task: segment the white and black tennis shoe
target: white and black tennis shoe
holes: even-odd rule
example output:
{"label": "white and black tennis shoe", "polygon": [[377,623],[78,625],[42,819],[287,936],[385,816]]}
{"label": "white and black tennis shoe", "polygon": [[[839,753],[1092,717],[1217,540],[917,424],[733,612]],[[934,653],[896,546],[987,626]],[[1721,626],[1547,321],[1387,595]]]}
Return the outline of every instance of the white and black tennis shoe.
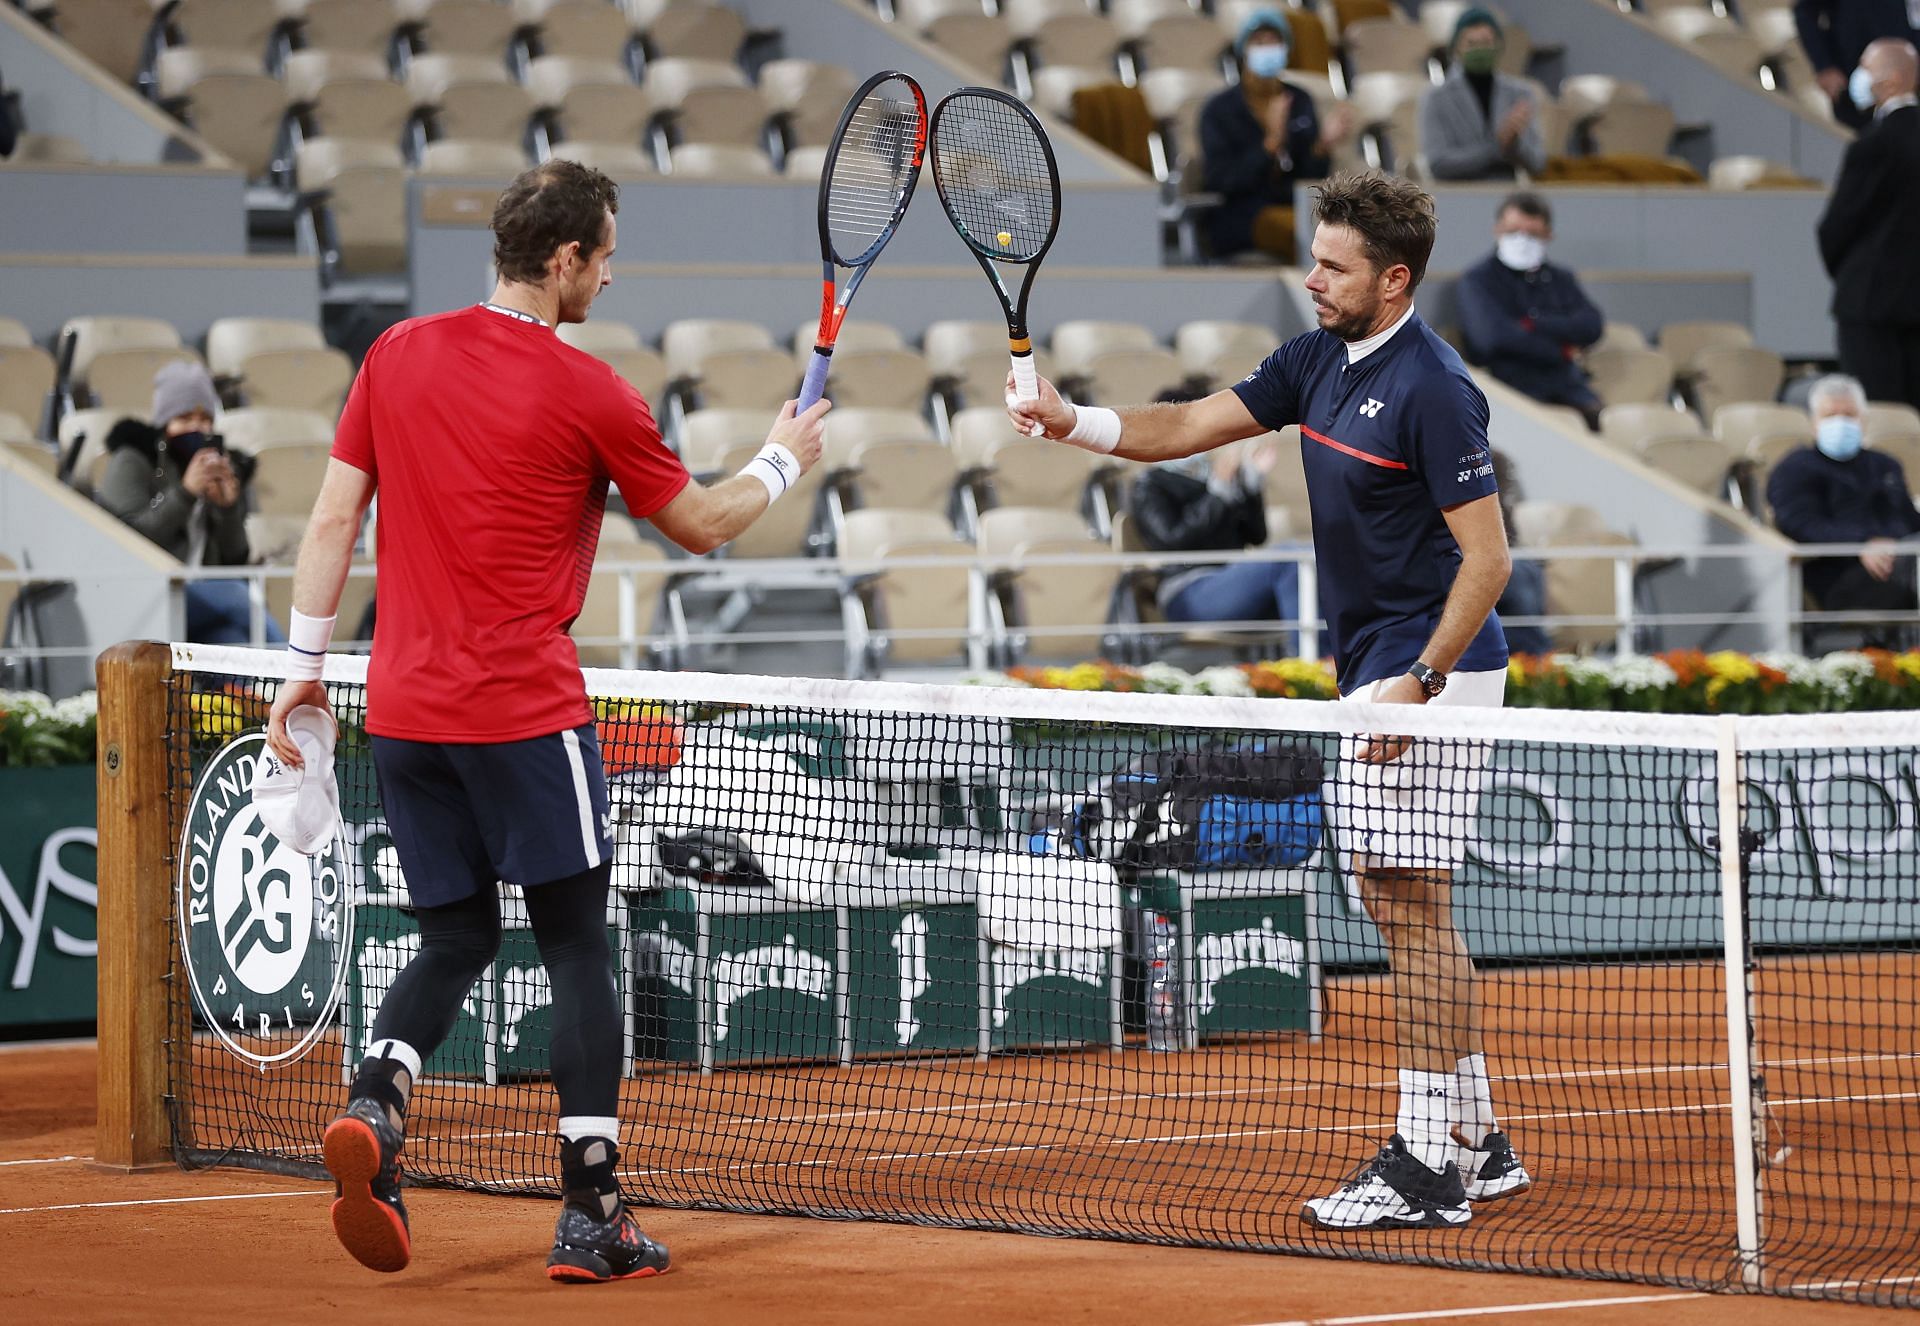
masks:
{"label": "white and black tennis shoe", "polygon": [[1394,1133],[1374,1158],[1334,1194],[1306,1202],[1301,1210],[1304,1219],[1320,1228],[1340,1230],[1387,1228],[1441,1228],[1465,1225],[1472,1215],[1458,1166],[1449,1160],[1442,1171],[1434,1172],[1410,1154],[1402,1136]]}
{"label": "white and black tennis shoe", "polygon": [[1469,1202],[1480,1203],[1520,1194],[1529,1190],[1534,1181],[1518,1158],[1510,1140],[1502,1130],[1489,1132],[1478,1147],[1470,1146],[1456,1129],[1453,1137],[1463,1148],[1462,1155],[1467,1158],[1463,1167],[1465,1193]]}

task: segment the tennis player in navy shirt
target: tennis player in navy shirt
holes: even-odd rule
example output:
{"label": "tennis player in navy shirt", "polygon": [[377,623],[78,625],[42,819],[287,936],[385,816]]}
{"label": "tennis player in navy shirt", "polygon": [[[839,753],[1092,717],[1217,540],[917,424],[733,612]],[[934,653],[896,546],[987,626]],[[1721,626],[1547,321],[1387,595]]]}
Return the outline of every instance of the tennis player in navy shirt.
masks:
{"label": "tennis player in navy shirt", "polygon": [[[1289,340],[1241,383],[1195,402],[1114,410],[1066,404],[1044,379],[1037,402],[1008,402],[1015,425],[1088,449],[1148,463],[1188,456],[1295,423],[1300,426],[1319,585],[1343,699],[1362,702],[1498,706],[1503,703],[1508,648],[1494,610],[1510,568],[1487,433],[1488,404],[1456,352],[1426,325],[1412,305],[1435,239],[1433,199],[1406,180],[1370,172],[1341,176],[1318,188],[1309,277],[1319,328]],[[1458,1226],[1471,1219],[1471,1205],[1524,1192],[1532,1181],[1496,1120],[1483,1052],[1472,962],[1452,917],[1451,883],[1475,815],[1488,744],[1467,739],[1344,738],[1335,786],[1336,829],[1391,958],[1398,1038],[1400,1099],[1394,1132],[1373,1160],[1336,1192],[1304,1203],[1305,1219],[1330,1229]]]}

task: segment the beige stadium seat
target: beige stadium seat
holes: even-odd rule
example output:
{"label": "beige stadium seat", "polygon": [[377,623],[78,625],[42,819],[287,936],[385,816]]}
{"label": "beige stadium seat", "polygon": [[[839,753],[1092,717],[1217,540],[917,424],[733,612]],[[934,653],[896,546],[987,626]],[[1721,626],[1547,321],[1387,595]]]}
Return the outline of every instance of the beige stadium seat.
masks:
{"label": "beige stadium seat", "polygon": [[133,83],[140,70],[154,10],[149,0],[60,0],[52,15],[53,31],[118,82]]}
{"label": "beige stadium seat", "polygon": [[960,411],[953,419],[953,451],[962,476],[984,499],[980,506],[1048,507],[1078,513],[1087,488],[1106,462],[1091,452],[1019,435],[1000,409],[983,407]]}
{"label": "beige stadium seat", "polygon": [[802,145],[790,149],[786,155],[783,166],[783,174],[796,179],[818,180],[824,169],[828,148],[823,145]]}
{"label": "beige stadium seat", "polygon": [[1176,0],[1174,8],[1144,22],[1130,19],[1126,11],[1117,4],[1114,16],[1122,35],[1131,45],[1141,65],[1150,69],[1182,69],[1218,73],[1226,46],[1217,24]]}
{"label": "beige stadium seat", "polygon": [[418,26],[420,41],[426,51],[447,54],[469,54],[502,59],[520,23],[511,6],[498,0],[416,0],[409,16]]}
{"label": "beige stadium seat", "polygon": [[1801,444],[1811,443],[1814,436],[1813,422],[1807,412],[1797,407],[1768,401],[1741,401],[1722,405],[1712,415],[1712,433],[1737,452],[1750,454],[1755,441],[1768,438],[1790,438]]}
{"label": "beige stadium seat", "polygon": [[349,275],[396,272],[406,267],[407,241],[405,171],[396,145],[374,141],[322,138],[302,143],[296,154],[296,184],[303,192],[326,191],[324,208],[337,249],[339,271]]}
{"label": "beige stadium seat", "polygon": [[[826,476],[824,468],[816,464],[755,522],[725,547],[729,558],[786,558],[807,555],[817,501]],[[721,454],[712,471],[722,475],[736,474],[746,466],[761,449],[773,415],[760,411],[761,426],[756,438],[732,447]]]}
{"label": "beige stadium seat", "polygon": [[757,323],[739,320],[710,318],[690,318],[676,321],[665,326],[662,337],[662,350],[670,369],[676,376],[690,380],[698,378],[707,359],[715,353],[749,350],[775,350],[774,340],[765,328]]}
{"label": "beige stadium seat", "polygon": [[59,346],[71,335],[74,339],[73,352],[68,371],[73,382],[85,386],[94,360],[105,353],[133,350],[171,350],[181,347],[180,335],[171,324],[161,319],[141,316],[92,315],[69,318],[55,340]]}
{"label": "beige stadium seat", "polygon": [[[261,564],[272,566],[291,566],[296,562],[299,547],[309,521],[307,517],[288,515],[266,515],[251,513],[245,519],[245,530],[252,559]],[[354,623],[348,622],[348,632],[352,631]],[[289,590],[286,597],[290,604],[291,594]]]}
{"label": "beige stadium seat", "polygon": [[1043,112],[1071,121],[1073,96],[1082,89],[1118,82],[1118,74],[1110,67],[1092,67],[1061,65],[1049,65],[1036,70],[1032,76],[1033,94],[1029,102]]}
{"label": "beige stadium seat", "polygon": [[34,344],[30,330],[27,324],[15,318],[0,315],[0,348],[9,347],[27,347]]}
{"label": "beige stadium seat", "polygon": [[931,428],[920,414],[911,410],[849,407],[830,411],[824,427],[822,464],[844,465],[861,446],[874,442],[930,442],[934,440]]}
{"label": "beige stadium seat", "polygon": [[533,109],[532,96],[511,80],[502,61],[483,56],[429,53],[415,58],[407,72],[407,88],[417,109],[430,111],[439,135],[445,137],[520,142]]}
{"label": "beige stadium seat", "polygon": [[722,457],[744,446],[760,447],[770,430],[775,416],[767,410],[736,408],[703,408],[688,413],[683,419],[679,438],[681,458],[689,471],[697,476],[707,476],[720,472]]}
{"label": "beige stadium seat", "polygon": [[219,430],[231,445],[252,453],[289,446],[329,445],[334,437],[334,417],[324,412],[291,408],[249,406],[223,412],[219,422]]}
{"label": "beige stadium seat", "polygon": [[1645,349],[1649,346],[1645,334],[1636,326],[1629,323],[1606,321],[1603,325],[1601,338],[1589,351],[1621,349]]}
{"label": "beige stadium seat", "polygon": [[1614,104],[1622,102],[1646,102],[1652,100],[1646,89],[1637,83],[1603,74],[1574,74],[1562,80],[1560,96],[1563,107],[1571,118],[1578,123],[1590,120]]}
{"label": "beige stadium seat", "polygon": [[628,350],[641,348],[642,341],[636,329],[629,324],[608,318],[595,317],[585,322],[560,324],[556,331],[558,338],[570,346],[596,356],[610,350]]}
{"label": "beige stadium seat", "polygon": [[94,357],[87,375],[87,395],[93,407],[145,412],[150,408],[155,376],[165,364],[177,361],[198,362],[199,356],[189,348],[178,347],[173,349],[132,349],[102,352]]}
{"label": "beige stadium seat", "polygon": [[1757,8],[1749,3],[1743,3],[1740,8],[1743,25],[1759,44],[1764,54],[1771,58],[1788,52],[1801,53],[1797,25],[1790,5]]}
{"label": "beige stadium seat", "polygon": [[250,487],[258,510],[261,514],[304,516],[310,514],[329,460],[331,443],[290,443],[263,448],[256,453],[257,467]]}
{"label": "beige stadium seat", "polygon": [[[1751,500],[1750,510],[1763,511],[1770,472],[1787,455],[1808,445],[1808,439],[1795,435],[1756,436],[1748,441],[1743,456],[1748,468],[1747,485]],[[1766,512],[1766,518],[1771,519],[1771,512]]]}
{"label": "beige stadium seat", "polygon": [[746,36],[746,23],[732,8],[702,0],[677,0],[650,14],[643,11],[653,9],[658,0],[622,0],[633,24],[641,33],[649,58],[691,58],[730,61],[736,57]]}
{"label": "beige stadium seat", "polygon": [[1174,344],[1181,368],[1190,375],[1208,378],[1217,386],[1230,385],[1256,369],[1277,347],[1282,339],[1276,331],[1259,324],[1240,322],[1206,320],[1186,323],[1176,330]]}
{"label": "beige stadium seat", "polygon": [[1759,156],[1738,155],[1716,158],[1708,164],[1708,187],[1723,191],[1740,191],[1764,188],[1818,188],[1820,183],[1800,175],[1787,166]]}
{"label": "beige stadium seat", "polygon": [[18,135],[13,155],[5,161],[0,161],[0,171],[8,165],[26,165],[32,163],[91,164],[92,156],[86,147],[76,140],[63,135],[33,132],[23,132]]}
{"label": "beige stadium seat", "polygon": [[669,157],[671,173],[690,178],[736,179],[772,176],[776,173],[771,159],[760,148],[731,144],[690,142],[673,145]]}
{"label": "beige stadium seat", "polygon": [[568,632],[576,640],[622,641],[577,646],[581,666],[615,667],[623,665],[622,598],[621,576],[604,568],[640,564],[647,569],[632,573],[632,637],[638,644],[640,660],[646,660],[650,651],[644,642],[658,631],[664,592],[672,575],[666,552],[656,544],[637,539],[602,539],[596,549],[592,574],[580,613]]}
{"label": "beige stadium seat", "polygon": [[317,411],[327,417],[337,417],[356,373],[351,359],[337,348],[323,347],[316,349],[295,349],[268,351],[250,356],[243,365],[240,387],[249,405]]}
{"label": "beige stadium seat", "polygon": [[298,319],[236,316],[216,319],[209,327],[206,338],[206,356],[209,369],[216,377],[237,378],[242,376],[244,361],[253,355],[270,351],[326,348],[326,343],[320,328],[313,323]]}
{"label": "beige stadium seat", "polygon": [[1702,349],[1693,355],[1688,376],[1695,401],[1704,417],[1711,418],[1720,406],[1737,401],[1767,401],[1777,397],[1784,375],[1783,360],[1775,352],[1753,346],[1719,346]]}
{"label": "beige stadium seat", "polygon": [[977,12],[944,15],[935,19],[922,30],[925,40],[996,84],[1001,80],[1013,40],[1011,30],[1000,19]]}
{"label": "beige stadium seat", "polygon": [[1110,19],[1092,12],[1077,0],[1004,0],[1001,12],[1016,39],[1027,44],[1043,65],[1111,66],[1122,37]]}
{"label": "beige stadium seat", "polygon": [[[890,324],[875,320],[850,318],[843,323],[835,345],[836,358],[842,351],[874,351],[897,350],[904,348],[904,341],[899,331]],[[818,321],[814,319],[801,323],[789,341],[797,362],[803,369],[810,363],[816,341]]]}
{"label": "beige stadium seat", "polygon": [[1690,372],[1695,355],[1703,349],[1726,346],[1742,347],[1754,344],[1751,331],[1742,324],[1722,321],[1681,321],[1664,324],[1659,330],[1658,343],[1675,365],[1677,372]]}
{"label": "beige stadium seat", "polygon": [[[1014,429],[1004,410],[997,406],[975,406],[956,411],[950,420],[951,446],[963,475],[970,475],[991,469],[991,456],[1003,443],[1034,440],[1025,438]],[[1018,505],[1048,505],[1044,503],[1022,503]],[[1059,448],[1063,450],[1081,450],[1077,448]]]}
{"label": "beige stadium seat", "polygon": [[858,506],[941,512],[944,520],[959,473],[952,451],[931,440],[876,440],[859,443],[848,453],[822,456],[821,465],[829,467],[828,477],[844,492],[856,496]]}
{"label": "beige stadium seat", "polygon": [[1006,325],[1001,321],[979,320],[940,320],[928,324],[922,338],[923,350],[930,366],[936,374],[952,373],[972,355],[983,352],[1006,353],[1008,346]]}
{"label": "beige stadium seat", "polygon": [[1759,67],[1766,57],[1760,42],[1732,19],[1720,16],[1705,8],[1688,5],[1665,10],[1654,17],[1655,26],[1671,40],[1700,56],[1736,82],[1752,85],[1756,82]]}
{"label": "beige stadium seat", "polygon": [[838,408],[859,407],[918,410],[927,402],[930,376],[926,363],[918,353],[907,349],[836,349],[830,365],[826,394]]}
{"label": "beige stadium seat", "polygon": [[849,674],[870,675],[884,663],[958,663],[964,658],[971,627],[970,577],[966,566],[901,566],[914,558],[951,557],[968,552],[942,517],[925,510],[862,509],[848,513],[837,543],[842,562],[855,579],[843,596],[843,613],[850,623]]}
{"label": "beige stadium seat", "polygon": [[1290,425],[1273,435],[1269,444],[1273,449],[1274,463],[1264,476],[1262,486],[1266,503],[1270,508],[1279,507],[1289,512],[1289,525],[1296,530],[1309,530],[1311,526],[1300,431],[1297,425]]}
{"label": "beige stadium seat", "polygon": [[[978,406],[1003,401],[1010,364],[1005,325],[998,326],[999,347],[977,351],[963,357],[945,369],[936,372],[936,378],[966,406]],[[1033,355],[1036,374],[1054,381],[1055,369],[1050,353],[1036,348]]]}
{"label": "beige stadium seat", "polygon": [[726,407],[776,410],[796,394],[802,374],[787,354],[777,349],[740,349],[716,351],[703,358],[695,387],[703,407]]}
{"label": "beige stadium seat", "polygon": [[1163,392],[1185,386],[1186,375],[1173,351],[1156,346],[1151,348],[1102,351],[1091,356],[1085,362],[1080,375],[1089,398],[1096,403],[1117,406],[1149,403]]}
{"label": "beige stadium seat", "polygon": [[466,177],[506,183],[526,169],[529,163],[520,148],[507,142],[480,140],[439,139],[425,144],[416,169],[420,175]]}
{"label": "beige stadium seat", "polygon": [[368,52],[385,56],[401,17],[391,0],[306,0],[298,12],[302,42],[307,49]]}
{"label": "beige stadium seat", "polygon": [[1190,104],[1202,104],[1226,85],[1218,70],[1201,70],[1165,67],[1148,69],[1139,76],[1138,85],[1149,112],[1156,121],[1174,120]]}
{"label": "beige stadium seat", "polygon": [[1674,112],[1667,106],[1654,102],[1616,100],[1587,122],[1587,132],[1594,151],[1605,154],[1632,154],[1661,158],[1668,154],[1676,122]]}
{"label": "beige stadium seat", "polygon": [[385,60],[371,53],[304,50],[290,53],[283,64],[283,78],[290,101],[319,135],[398,142],[412,112],[412,100],[405,87],[389,78]]}
{"label": "beige stadium seat", "polygon": [[631,23],[624,11],[605,0],[513,0],[514,13],[522,25],[538,29],[538,47],[542,54],[597,58],[619,58],[631,36]]}
{"label": "beige stadium seat", "polygon": [[1700,422],[1691,414],[1660,404],[1628,404],[1605,406],[1601,412],[1601,438],[1609,444],[1630,451],[1637,451],[1644,441],[1706,436]]}
{"label": "beige stadium seat", "polygon": [[669,116],[676,143],[725,144],[758,148],[764,141],[769,111],[758,89],[745,85],[744,76],[735,66],[712,61],[673,58],[658,60],[647,66],[645,88],[656,113]]}
{"label": "beige stadium seat", "polygon": [[959,16],[981,15],[984,7],[975,0],[894,0],[895,20],[915,31],[922,31],[941,18]]}
{"label": "beige stadium seat", "polygon": [[1356,76],[1351,82],[1349,101],[1357,128],[1373,129],[1388,126],[1410,105],[1417,109],[1420,99],[1432,86],[1423,74],[1392,70],[1374,70]]}
{"label": "beige stadium seat", "polygon": [[107,439],[114,426],[124,419],[132,418],[145,422],[150,411],[150,403],[136,410],[102,409],[92,408],[69,411],[59,421],[57,436],[60,452],[63,458],[78,448],[77,457],[71,468],[72,481],[83,491],[91,492],[91,481],[95,471],[105,460]]}
{"label": "beige stadium seat", "polygon": [[268,44],[281,22],[281,12],[277,6],[252,0],[181,0],[165,15],[167,26],[182,44],[203,50],[217,49],[237,52],[252,57],[255,70],[264,72]]}
{"label": "beige stadium seat", "polygon": [[261,71],[260,57],[216,50],[204,52],[194,46],[161,51],[156,63],[158,89],[163,103],[186,121],[202,137],[237,163],[252,178],[262,177],[272,165],[288,97],[286,87]]}
{"label": "beige stadium seat", "polygon": [[1590,350],[1584,357],[1584,366],[1592,388],[1604,405],[1635,403],[1659,404],[1667,401],[1673,390],[1674,366],[1663,352],[1651,349],[1614,348]]}
{"label": "beige stadium seat", "polygon": [[658,173],[653,157],[649,152],[625,142],[611,142],[568,140],[551,145],[550,157],[572,160],[599,170],[618,181],[652,176]]}
{"label": "beige stadium seat", "polygon": [[1412,74],[1426,79],[1431,43],[1425,31],[1417,25],[1394,19],[1367,19],[1355,23],[1344,31],[1342,40],[1350,70],[1355,75],[1376,72]]}
{"label": "beige stadium seat", "polygon": [[657,417],[662,410],[669,378],[664,359],[656,352],[645,347],[631,349],[600,351],[596,356],[606,363],[644,398]]}
{"label": "beige stadium seat", "polygon": [[[1529,500],[1515,504],[1513,515],[1520,547],[1632,547],[1634,539],[1609,529],[1596,511],[1580,505]],[[1612,617],[1618,613],[1614,564],[1610,559],[1548,558],[1545,571],[1547,611],[1551,616]],[[1555,649],[1580,652],[1613,646],[1619,633],[1612,624],[1556,627],[1551,633]]]}
{"label": "beige stadium seat", "polygon": [[1678,480],[1703,495],[1717,499],[1724,498],[1728,478],[1738,457],[1726,443],[1709,436],[1652,439],[1643,442],[1635,453],[1642,462]]}
{"label": "beige stadium seat", "polygon": [[525,84],[537,107],[558,114],[565,134],[605,142],[640,143],[654,108],[648,93],[630,80],[623,65],[613,60],[564,55],[543,55],[528,62]]}
{"label": "beige stadium seat", "polygon": [[9,456],[38,470],[50,479],[57,478],[59,455],[53,447],[33,439],[31,431],[17,416],[0,415],[0,450],[4,450]]}
{"label": "beige stadium seat", "polygon": [[1067,544],[1094,539],[1083,520],[1075,513],[1048,507],[1023,507],[1003,506],[981,514],[977,544],[982,556],[1002,560],[1016,560],[1028,549],[1038,544]]}
{"label": "beige stadium seat", "polygon": [[48,395],[53,387],[56,375],[54,360],[47,352],[34,345],[0,345],[0,410],[36,423],[43,417]]}
{"label": "beige stadium seat", "polygon": [[1910,491],[1920,491],[1920,432],[1890,432],[1883,432],[1871,440],[1869,445],[1875,450],[1891,456],[1900,463]]}
{"label": "beige stadium seat", "polygon": [[[336,648],[355,643],[365,646],[371,641],[352,641],[375,594],[376,581],[371,560],[357,560],[352,563],[337,606],[337,626],[334,639]],[[268,540],[267,547],[278,555],[273,564],[288,566],[297,550],[299,533],[303,532],[308,512],[294,516],[249,516],[247,523],[250,535],[255,528],[261,528]],[[292,603],[293,577],[288,574],[266,577],[263,595],[267,612],[282,624],[289,622]]]}
{"label": "beige stadium seat", "polygon": [[1319,10],[1329,21],[1329,32],[1343,40],[1347,31],[1358,22],[1376,19],[1406,21],[1394,0],[1323,0]]}
{"label": "beige stadium seat", "polygon": [[1108,543],[1092,536],[1076,515],[1053,509],[1002,507],[981,513],[979,543],[982,556],[1013,563],[1018,569],[1002,578],[1010,606],[1006,649],[1029,656],[1084,659],[1105,653],[1105,624],[1110,616],[1119,573],[1113,565],[1032,565],[1032,559],[1068,554],[1106,552]]}
{"label": "beige stadium seat", "polygon": [[1070,320],[1057,325],[1051,337],[1051,352],[1063,373],[1074,374],[1085,373],[1094,355],[1119,350],[1148,350],[1158,348],[1158,341],[1150,329],[1138,323],[1101,320]]}
{"label": "beige stadium seat", "polygon": [[1909,405],[1889,402],[1869,402],[1864,423],[1864,431],[1867,442],[1871,444],[1878,438],[1899,434],[1920,436],[1920,411]]}

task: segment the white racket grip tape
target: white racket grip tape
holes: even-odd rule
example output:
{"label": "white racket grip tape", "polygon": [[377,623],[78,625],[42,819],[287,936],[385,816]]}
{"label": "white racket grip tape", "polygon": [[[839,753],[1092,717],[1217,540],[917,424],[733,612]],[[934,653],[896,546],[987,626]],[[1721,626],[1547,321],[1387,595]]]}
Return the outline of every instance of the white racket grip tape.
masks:
{"label": "white racket grip tape", "polygon": [[[1014,400],[1023,403],[1036,401],[1039,397],[1037,374],[1032,352],[1023,353],[1016,352],[1011,355],[1011,369],[1014,382]],[[1026,428],[1026,435],[1033,437],[1042,436],[1045,430],[1041,424],[1033,423]]]}
{"label": "white racket grip tape", "polygon": [[291,610],[288,628],[288,680],[318,680],[323,673],[327,651],[338,615],[319,618],[308,616],[296,608]]}
{"label": "white racket grip tape", "polygon": [[1102,454],[1113,454],[1121,439],[1122,425],[1120,417],[1114,410],[1104,407],[1075,405],[1075,425],[1063,440],[1084,449]]}
{"label": "white racket grip tape", "polygon": [[788,448],[777,442],[769,441],[739,473],[756,479],[766,488],[769,506],[776,501],[800,478],[802,471],[797,458]]}

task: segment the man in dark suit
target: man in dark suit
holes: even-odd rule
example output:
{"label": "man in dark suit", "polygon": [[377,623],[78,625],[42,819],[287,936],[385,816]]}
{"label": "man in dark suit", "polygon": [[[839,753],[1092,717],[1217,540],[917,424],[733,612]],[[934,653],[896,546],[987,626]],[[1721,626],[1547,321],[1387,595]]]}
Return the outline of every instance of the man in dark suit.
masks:
{"label": "man in dark suit", "polygon": [[1920,408],[1920,244],[1915,241],[1916,218],[1920,218],[1920,103],[1915,94],[1920,78],[1920,58],[1911,42],[1884,38],[1868,46],[1853,79],[1860,100],[1871,99],[1873,122],[1848,149],[1818,232],[1821,255],[1835,286],[1832,310],[1837,326],[1839,356],[1844,371],[1860,380],[1871,400],[1906,402]]}
{"label": "man in dark suit", "polygon": [[1856,129],[1870,123],[1871,107],[1859,107],[1848,94],[1849,77],[1868,45],[1877,39],[1890,37],[1920,43],[1920,8],[1906,0],[1795,0],[1793,11],[1801,43],[1815,68],[1819,85],[1831,100],[1837,120]]}

